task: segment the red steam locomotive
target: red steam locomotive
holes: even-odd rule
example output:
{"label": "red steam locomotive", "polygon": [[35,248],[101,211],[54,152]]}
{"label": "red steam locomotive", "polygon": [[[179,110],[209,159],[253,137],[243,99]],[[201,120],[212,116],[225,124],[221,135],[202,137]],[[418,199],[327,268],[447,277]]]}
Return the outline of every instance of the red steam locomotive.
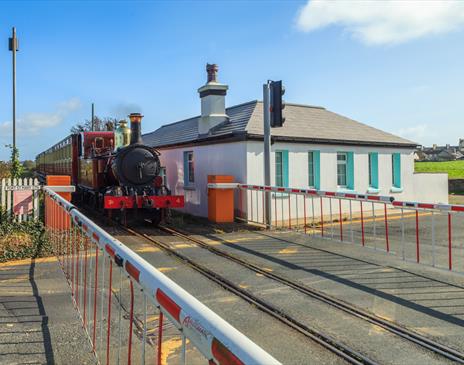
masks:
{"label": "red steam locomotive", "polygon": [[117,212],[116,217],[124,221],[129,220],[133,221],[149,219],[156,225],[162,221],[168,208],[180,208],[184,206],[184,197],[179,195],[173,195],[165,184],[161,172],[162,168],[160,164],[159,154],[157,150],[143,144],[141,133],[141,121],[143,116],[137,112],[129,115],[131,125],[128,129],[125,121],[121,121],[116,131],[101,131],[83,132],[69,136],[45,151],[36,156],[37,173],[40,179],[44,181],[46,175],[70,175],[72,184],[76,186],[76,192],[72,198],[77,202],[82,202],[97,209],[108,211],[110,216]]}

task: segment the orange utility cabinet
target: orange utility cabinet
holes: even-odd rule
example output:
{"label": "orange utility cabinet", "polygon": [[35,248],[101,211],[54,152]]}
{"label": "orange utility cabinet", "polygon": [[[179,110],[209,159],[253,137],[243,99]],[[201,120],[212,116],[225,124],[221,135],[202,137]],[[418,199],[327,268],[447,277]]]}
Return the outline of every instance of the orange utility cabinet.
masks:
{"label": "orange utility cabinet", "polygon": [[[222,223],[234,222],[234,188],[208,188],[208,219],[213,222]],[[208,175],[208,184],[234,183],[234,177],[227,175]]]}
{"label": "orange utility cabinet", "polygon": [[[71,177],[67,175],[47,175],[46,178],[46,185],[51,186],[70,186],[71,184]],[[71,193],[69,192],[59,192],[58,195],[59,195],[68,201],[71,201]]]}

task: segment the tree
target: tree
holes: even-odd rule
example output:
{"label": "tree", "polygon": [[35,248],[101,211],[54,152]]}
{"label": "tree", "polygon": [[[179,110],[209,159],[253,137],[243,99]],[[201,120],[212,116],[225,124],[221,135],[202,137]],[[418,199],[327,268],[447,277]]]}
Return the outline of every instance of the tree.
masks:
{"label": "tree", "polygon": [[26,160],[22,162],[23,170],[22,178],[29,177],[34,177],[35,169],[36,171],[36,166],[35,161],[30,160]]}
{"label": "tree", "polygon": [[0,179],[7,178],[9,178],[11,175],[10,167],[11,163],[9,162],[4,161],[0,161]]}
{"label": "tree", "polygon": [[11,149],[11,161],[9,165],[11,178],[19,178],[22,176],[23,168],[20,161],[19,160],[19,151],[17,147],[13,148],[13,146],[9,144],[5,146]]}
{"label": "tree", "polygon": [[[117,120],[116,118],[108,117],[101,118],[95,115],[94,120],[94,131],[103,131],[112,130],[116,127]],[[83,123],[78,123],[71,128],[70,131],[72,134],[79,133],[85,131],[92,131],[92,122],[90,119],[86,119]]]}

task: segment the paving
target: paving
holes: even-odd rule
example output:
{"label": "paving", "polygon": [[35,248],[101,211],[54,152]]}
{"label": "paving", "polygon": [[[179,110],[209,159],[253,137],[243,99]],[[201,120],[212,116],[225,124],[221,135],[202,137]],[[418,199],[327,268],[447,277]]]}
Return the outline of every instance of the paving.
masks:
{"label": "paving", "polygon": [[[116,229],[108,231],[129,247],[138,252],[141,256],[232,325],[284,364],[302,364],[311,363],[340,364],[345,363],[341,359],[283,324],[275,320],[219,286],[184,264],[149,244],[142,242],[140,238],[128,235]],[[173,350],[167,360],[175,363],[179,355]],[[185,247],[185,243],[179,243],[180,248]],[[187,359],[191,358],[191,354],[187,353]]]}
{"label": "paving", "polygon": [[95,364],[96,361],[87,338],[83,330],[72,302],[69,288],[56,260],[52,258],[46,259],[32,259],[0,264],[0,364]]}
{"label": "paving", "polygon": [[[197,237],[221,249],[255,263],[268,270],[300,282],[360,307],[462,351],[463,329],[459,312],[464,304],[464,282],[462,276],[450,274],[440,270],[400,261],[392,255],[388,256],[383,252],[308,236],[292,232],[257,232],[244,231],[232,233],[219,233],[211,232]],[[170,244],[183,254],[209,268],[296,318],[306,325],[330,335],[380,363],[400,364],[405,363],[449,363],[445,359],[395,336],[373,325],[355,319],[291,289],[228,261],[181,239],[166,237],[146,227],[145,231]],[[200,275],[156,249],[157,252],[141,253],[143,257],[199,299],[283,363],[304,363],[310,360],[327,363],[333,355],[284,327],[249,305],[208,281]],[[131,247],[141,252],[139,239],[119,234],[118,238]],[[287,336],[271,335],[286,332]],[[431,298],[430,290],[436,296]],[[440,301],[435,307],[434,301]],[[455,310],[451,314],[448,308]]]}
{"label": "paving", "polygon": [[460,350],[464,352],[464,276],[452,273],[448,273],[429,267],[400,261],[383,253],[352,245],[343,244],[290,232],[215,234],[209,236],[210,242],[229,252],[261,265],[286,276],[372,312],[382,317],[396,322],[427,336]]}

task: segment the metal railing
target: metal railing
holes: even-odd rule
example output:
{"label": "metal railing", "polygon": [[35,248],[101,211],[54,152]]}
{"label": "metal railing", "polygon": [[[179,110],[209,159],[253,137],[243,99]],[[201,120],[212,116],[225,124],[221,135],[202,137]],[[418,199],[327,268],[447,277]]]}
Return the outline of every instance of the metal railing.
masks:
{"label": "metal railing", "polygon": [[393,197],[365,194],[320,191],[311,189],[288,188],[245,184],[236,184],[236,217],[241,220],[266,226],[265,213],[265,196],[270,193],[270,203],[271,223],[269,228],[297,230],[306,234],[348,243],[354,243],[400,257],[402,260],[415,262],[464,273],[464,206],[459,205],[396,201]]}
{"label": "metal railing", "polygon": [[99,227],[67,201],[49,188],[45,188],[45,213],[47,230],[56,254],[70,286],[74,305],[79,314],[95,355],[100,363],[155,363],[159,365],[169,363],[202,363],[206,360],[211,364],[279,364],[275,359],[130,249]]}

